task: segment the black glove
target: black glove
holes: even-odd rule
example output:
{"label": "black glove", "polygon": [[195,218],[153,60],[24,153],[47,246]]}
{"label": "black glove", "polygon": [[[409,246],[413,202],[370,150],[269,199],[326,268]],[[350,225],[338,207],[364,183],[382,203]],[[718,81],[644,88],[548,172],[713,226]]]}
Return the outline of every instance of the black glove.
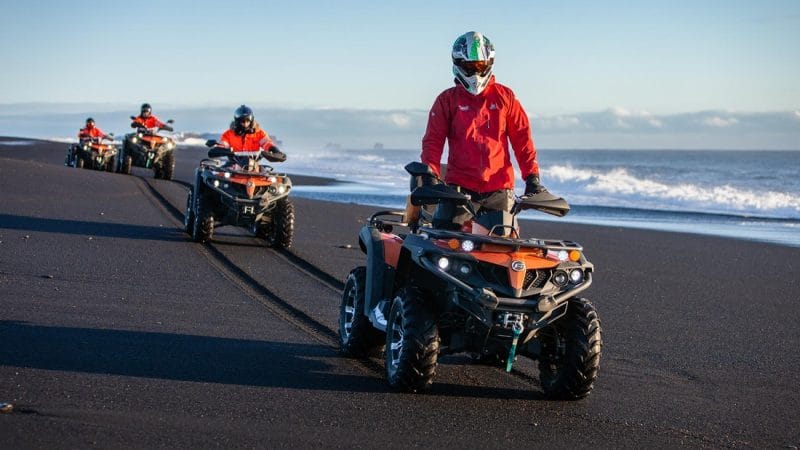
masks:
{"label": "black glove", "polygon": [[267,150],[262,152],[262,156],[266,159],[271,162],[283,162],[286,160],[287,156],[276,147],[272,146]]}
{"label": "black glove", "polygon": [[524,195],[531,195],[538,194],[543,192],[547,192],[547,190],[544,186],[540,184],[539,175],[531,174],[526,179],[526,186]]}

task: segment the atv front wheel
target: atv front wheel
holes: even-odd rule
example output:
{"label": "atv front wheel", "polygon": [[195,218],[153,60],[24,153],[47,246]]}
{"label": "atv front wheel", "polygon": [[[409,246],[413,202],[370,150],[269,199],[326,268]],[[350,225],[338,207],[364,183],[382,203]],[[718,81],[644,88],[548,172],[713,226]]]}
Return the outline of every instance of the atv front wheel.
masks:
{"label": "atv front wheel", "polygon": [[196,242],[206,242],[212,240],[214,229],[214,219],[213,214],[204,197],[201,193],[195,200],[195,216],[192,228],[192,239]]}
{"label": "atv front wheel", "polygon": [[274,224],[273,224],[275,236],[273,246],[285,249],[291,247],[293,240],[293,236],[295,217],[294,208],[292,203],[287,197],[277,201],[274,218]]}
{"label": "atv front wheel", "polygon": [[569,299],[566,315],[541,331],[540,337],[541,345],[541,354],[539,358],[540,382],[545,393],[549,398],[568,400],[576,400],[587,396],[593,388],[593,384],[597,377],[602,349],[602,332],[599,318],[592,304],[585,298]]}
{"label": "atv front wheel", "polygon": [[120,165],[119,169],[120,173],[130,175],[131,173],[132,161],[132,157],[125,152],[122,156]]}
{"label": "atv front wheel", "polygon": [[368,318],[364,313],[366,277],[366,267],[360,266],[351,271],[346,281],[341,301],[339,319],[339,337],[340,351],[343,355],[358,358],[363,358],[371,356],[377,356],[383,351],[385,340],[383,333],[373,327]]}
{"label": "atv front wheel", "polygon": [[106,163],[105,167],[105,171],[110,172],[116,172],[116,157],[111,157]]}
{"label": "atv front wheel", "polygon": [[192,235],[195,220],[193,204],[193,192],[194,191],[190,190],[187,197],[187,203],[186,210],[184,214],[184,229],[188,234]]}
{"label": "atv front wheel", "polygon": [[85,167],[85,162],[84,158],[80,156],[76,156],[75,165],[76,168],[81,169]]}
{"label": "atv front wheel", "polygon": [[161,173],[161,178],[167,180],[172,180],[174,175],[175,165],[175,154],[171,151],[166,154],[162,160]]}
{"label": "atv front wheel", "polygon": [[387,380],[393,388],[408,392],[422,392],[430,387],[436,372],[440,347],[439,333],[434,314],[425,303],[420,293],[414,288],[407,288],[393,301],[387,323],[385,361],[385,371]]}

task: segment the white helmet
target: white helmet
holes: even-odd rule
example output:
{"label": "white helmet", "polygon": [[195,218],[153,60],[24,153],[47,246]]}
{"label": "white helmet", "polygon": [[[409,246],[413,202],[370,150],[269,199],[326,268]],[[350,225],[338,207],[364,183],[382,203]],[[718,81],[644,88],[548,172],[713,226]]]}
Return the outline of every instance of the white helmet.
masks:
{"label": "white helmet", "polygon": [[474,95],[480,94],[487,86],[492,74],[495,52],[494,47],[490,40],[479,32],[471,31],[458,37],[454,43],[452,49],[453,71],[456,78],[464,87],[467,91]]}

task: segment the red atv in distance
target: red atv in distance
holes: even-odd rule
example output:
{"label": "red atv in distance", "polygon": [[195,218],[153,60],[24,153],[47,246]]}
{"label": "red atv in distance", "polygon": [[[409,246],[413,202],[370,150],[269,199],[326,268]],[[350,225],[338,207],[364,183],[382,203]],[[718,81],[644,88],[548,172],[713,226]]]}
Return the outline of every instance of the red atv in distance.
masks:
{"label": "red atv in distance", "polygon": [[[177,144],[171,137],[157,134],[160,130],[173,131],[171,125],[158,128],[148,128],[141,126],[136,131],[125,136],[122,149],[119,153],[118,162],[118,172],[130,175],[132,166],[148,168],[154,170],[154,177],[169,180],[173,180],[175,165],[175,159],[174,150]],[[166,124],[171,124],[175,122],[169,119]],[[131,116],[132,121],[136,118]]]}
{"label": "red atv in distance", "polygon": [[293,184],[286,174],[276,173],[271,166],[259,163],[262,157],[271,162],[279,162],[285,159],[285,154],[276,155],[265,151],[252,151],[234,152],[229,149],[218,146],[216,141],[210,140],[205,144],[210,148],[207,159],[202,160],[196,174],[194,185],[188,194],[184,225],[186,231],[195,242],[211,241],[215,229],[220,226],[231,225],[245,228],[264,240],[267,246],[286,248],[292,246],[295,216],[293,205],[288,197]]}
{"label": "red atv in distance", "polygon": [[[90,138],[83,138],[77,143],[70,146],[68,150],[66,165],[77,168],[82,168],[112,172],[116,171],[117,149],[113,143],[113,134],[109,134],[107,138],[94,137]],[[103,143],[104,138],[112,141],[111,143]]]}

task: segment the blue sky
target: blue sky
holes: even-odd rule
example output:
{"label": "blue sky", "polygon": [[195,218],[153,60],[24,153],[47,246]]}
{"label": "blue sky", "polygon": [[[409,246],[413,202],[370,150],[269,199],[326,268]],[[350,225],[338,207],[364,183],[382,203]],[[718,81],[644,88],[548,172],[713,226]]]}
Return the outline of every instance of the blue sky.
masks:
{"label": "blue sky", "polygon": [[601,113],[629,121],[616,132],[640,132],[639,123],[651,128],[659,124],[678,124],[674,118],[707,111],[698,121],[713,129],[742,126],[751,118],[782,124],[780,129],[764,129],[764,147],[800,147],[800,1],[584,1],[562,2],[516,1],[335,1],[256,1],[220,2],[176,0],[166,2],[74,1],[32,1],[3,4],[0,19],[0,55],[4,61],[0,85],[0,104],[65,103],[97,110],[135,109],[144,100],[161,109],[216,107],[232,109],[241,102],[255,105],[263,111],[339,109],[392,111],[397,127],[418,126],[396,114],[425,111],[439,92],[452,84],[449,49],[456,36],[472,29],[482,31],[494,41],[497,49],[495,72],[499,81],[513,88],[544,136],[598,125],[586,121]]}

